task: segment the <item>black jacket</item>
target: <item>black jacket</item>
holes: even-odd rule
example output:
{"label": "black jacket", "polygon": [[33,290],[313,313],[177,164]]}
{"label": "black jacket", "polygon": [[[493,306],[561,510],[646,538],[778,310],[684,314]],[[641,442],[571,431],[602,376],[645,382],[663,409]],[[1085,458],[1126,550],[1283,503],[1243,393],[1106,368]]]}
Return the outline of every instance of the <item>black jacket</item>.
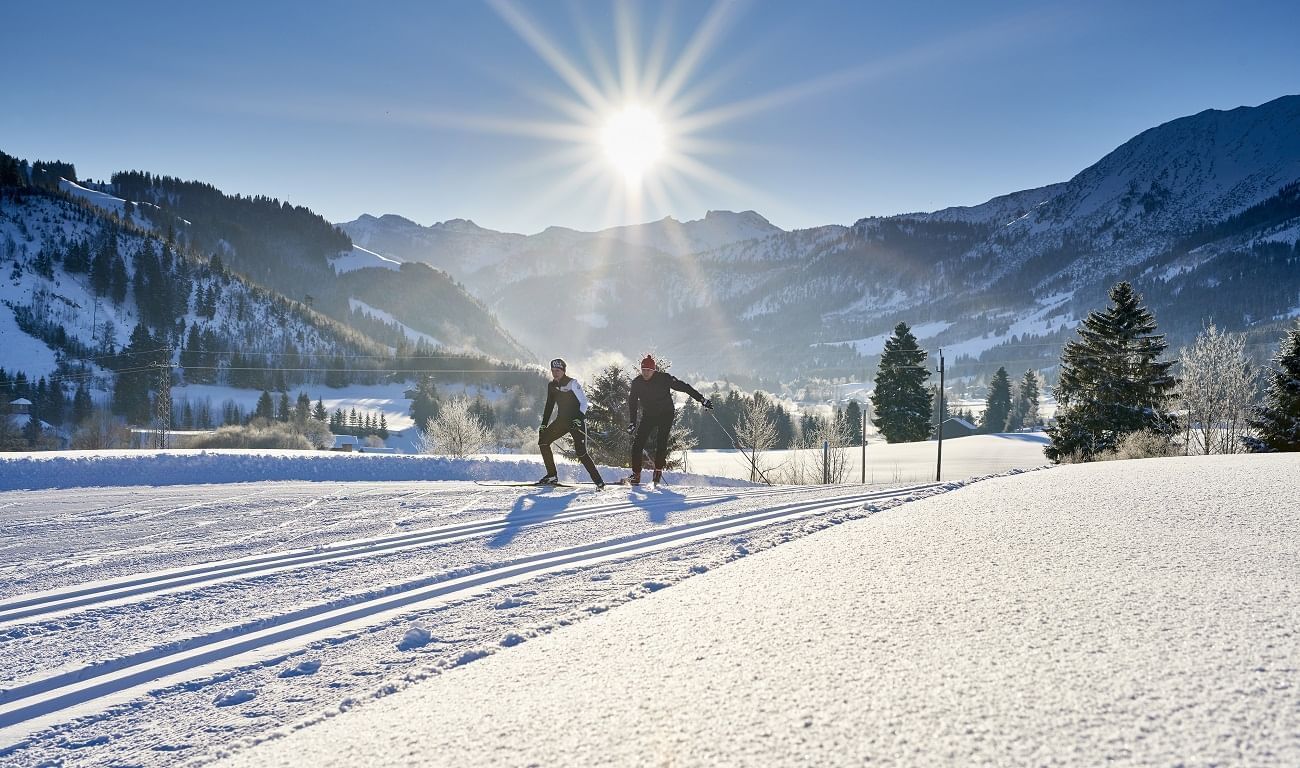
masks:
{"label": "black jacket", "polygon": [[656,371],[648,381],[638,374],[631,382],[629,398],[629,420],[634,423],[638,421],[637,405],[641,402],[643,411],[647,414],[673,413],[674,409],[671,391],[678,391],[686,393],[698,402],[704,402],[704,397],[690,385],[663,371]]}
{"label": "black jacket", "polygon": [[557,421],[562,421],[567,424],[577,416],[586,413],[588,406],[588,401],[580,384],[577,380],[565,375],[561,381],[552,380],[548,382],[547,397],[542,418],[543,427],[549,422],[552,410],[558,408]]}

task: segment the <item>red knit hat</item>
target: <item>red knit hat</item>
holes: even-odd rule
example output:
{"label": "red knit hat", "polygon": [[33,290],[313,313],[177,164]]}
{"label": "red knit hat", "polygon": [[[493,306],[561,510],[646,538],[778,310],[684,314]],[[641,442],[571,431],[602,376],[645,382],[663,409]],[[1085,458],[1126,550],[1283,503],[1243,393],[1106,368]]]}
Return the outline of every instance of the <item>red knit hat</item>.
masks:
{"label": "red knit hat", "polygon": [[657,367],[655,361],[651,355],[647,355],[641,362],[640,367],[643,369],[653,369]]}

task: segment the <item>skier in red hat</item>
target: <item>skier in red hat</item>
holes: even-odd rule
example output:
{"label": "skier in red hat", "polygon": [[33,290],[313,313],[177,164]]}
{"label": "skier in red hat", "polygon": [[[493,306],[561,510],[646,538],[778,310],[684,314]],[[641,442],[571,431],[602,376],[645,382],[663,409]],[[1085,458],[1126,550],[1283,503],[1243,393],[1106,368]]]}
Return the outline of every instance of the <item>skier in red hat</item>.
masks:
{"label": "skier in red hat", "polygon": [[[631,459],[632,474],[621,482],[628,485],[641,484],[642,455],[651,431],[656,433],[653,481],[656,485],[660,482],[667,457],[669,436],[675,416],[675,407],[671,391],[685,392],[708,410],[713,407],[711,402],[688,384],[663,371],[659,371],[652,355],[647,355],[641,362],[641,374],[631,381],[629,399],[629,432],[634,434]],[[638,405],[642,407],[638,420]]]}

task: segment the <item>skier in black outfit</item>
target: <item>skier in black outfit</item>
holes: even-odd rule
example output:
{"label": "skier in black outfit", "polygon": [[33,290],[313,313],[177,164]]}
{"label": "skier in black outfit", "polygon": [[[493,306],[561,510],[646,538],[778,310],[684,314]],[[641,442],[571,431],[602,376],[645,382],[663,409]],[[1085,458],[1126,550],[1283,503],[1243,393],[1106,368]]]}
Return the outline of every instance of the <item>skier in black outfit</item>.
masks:
{"label": "skier in black outfit", "polygon": [[[712,409],[712,403],[688,384],[665,372],[659,371],[652,356],[648,355],[641,361],[641,375],[633,379],[630,386],[629,403],[629,431],[634,433],[631,458],[632,474],[622,482],[631,485],[640,484],[643,452],[650,433],[657,430],[654,458],[653,482],[657,484],[661,481],[662,473],[666,461],[669,436],[675,413],[672,390],[684,392],[697,401],[706,409]],[[643,413],[638,421],[638,403]]]}
{"label": "skier in black outfit", "polygon": [[[585,468],[598,489],[604,488],[605,484],[586,450],[586,436],[585,415],[588,408],[588,401],[579,382],[566,374],[567,366],[563,359],[557,358],[551,361],[552,381],[548,382],[547,398],[539,431],[539,447],[548,473],[538,481],[539,485],[558,485],[558,476],[550,444],[567,434],[572,435],[576,456]],[[547,424],[554,408],[557,412],[555,421]]]}

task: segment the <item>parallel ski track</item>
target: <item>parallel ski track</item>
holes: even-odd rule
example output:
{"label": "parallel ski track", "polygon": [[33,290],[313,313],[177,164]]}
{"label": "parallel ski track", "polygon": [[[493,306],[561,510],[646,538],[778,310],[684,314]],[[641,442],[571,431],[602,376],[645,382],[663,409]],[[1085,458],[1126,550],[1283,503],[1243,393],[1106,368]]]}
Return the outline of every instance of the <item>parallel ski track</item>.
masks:
{"label": "parallel ski track", "polygon": [[[634,502],[623,500],[580,507],[558,513],[540,512],[536,514],[467,522],[266,555],[207,562],[197,566],[99,581],[70,588],[19,596],[0,602],[0,629],[34,617],[66,614],[73,611],[204,583],[282,572],[293,568],[354,559],[378,553],[448,543],[530,523],[548,525],[678,503],[679,499],[656,500],[651,497]],[[721,492],[688,497],[692,501],[712,501],[722,499],[772,497],[790,493],[793,489],[783,488],[752,492]]]}
{"label": "parallel ski track", "polygon": [[867,502],[908,495],[943,484],[931,483],[901,488],[839,496],[738,512],[602,541],[526,556],[482,567],[470,573],[444,573],[257,620],[246,625],[224,629],[176,643],[25,683],[0,693],[0,730],[49,714],[267,646],[357,622],[389,612],[410,610],[413,606],[461,592],[474,592],[544,572],[635,556],[698,539],[711,538],[789,519],[825,513]]}

